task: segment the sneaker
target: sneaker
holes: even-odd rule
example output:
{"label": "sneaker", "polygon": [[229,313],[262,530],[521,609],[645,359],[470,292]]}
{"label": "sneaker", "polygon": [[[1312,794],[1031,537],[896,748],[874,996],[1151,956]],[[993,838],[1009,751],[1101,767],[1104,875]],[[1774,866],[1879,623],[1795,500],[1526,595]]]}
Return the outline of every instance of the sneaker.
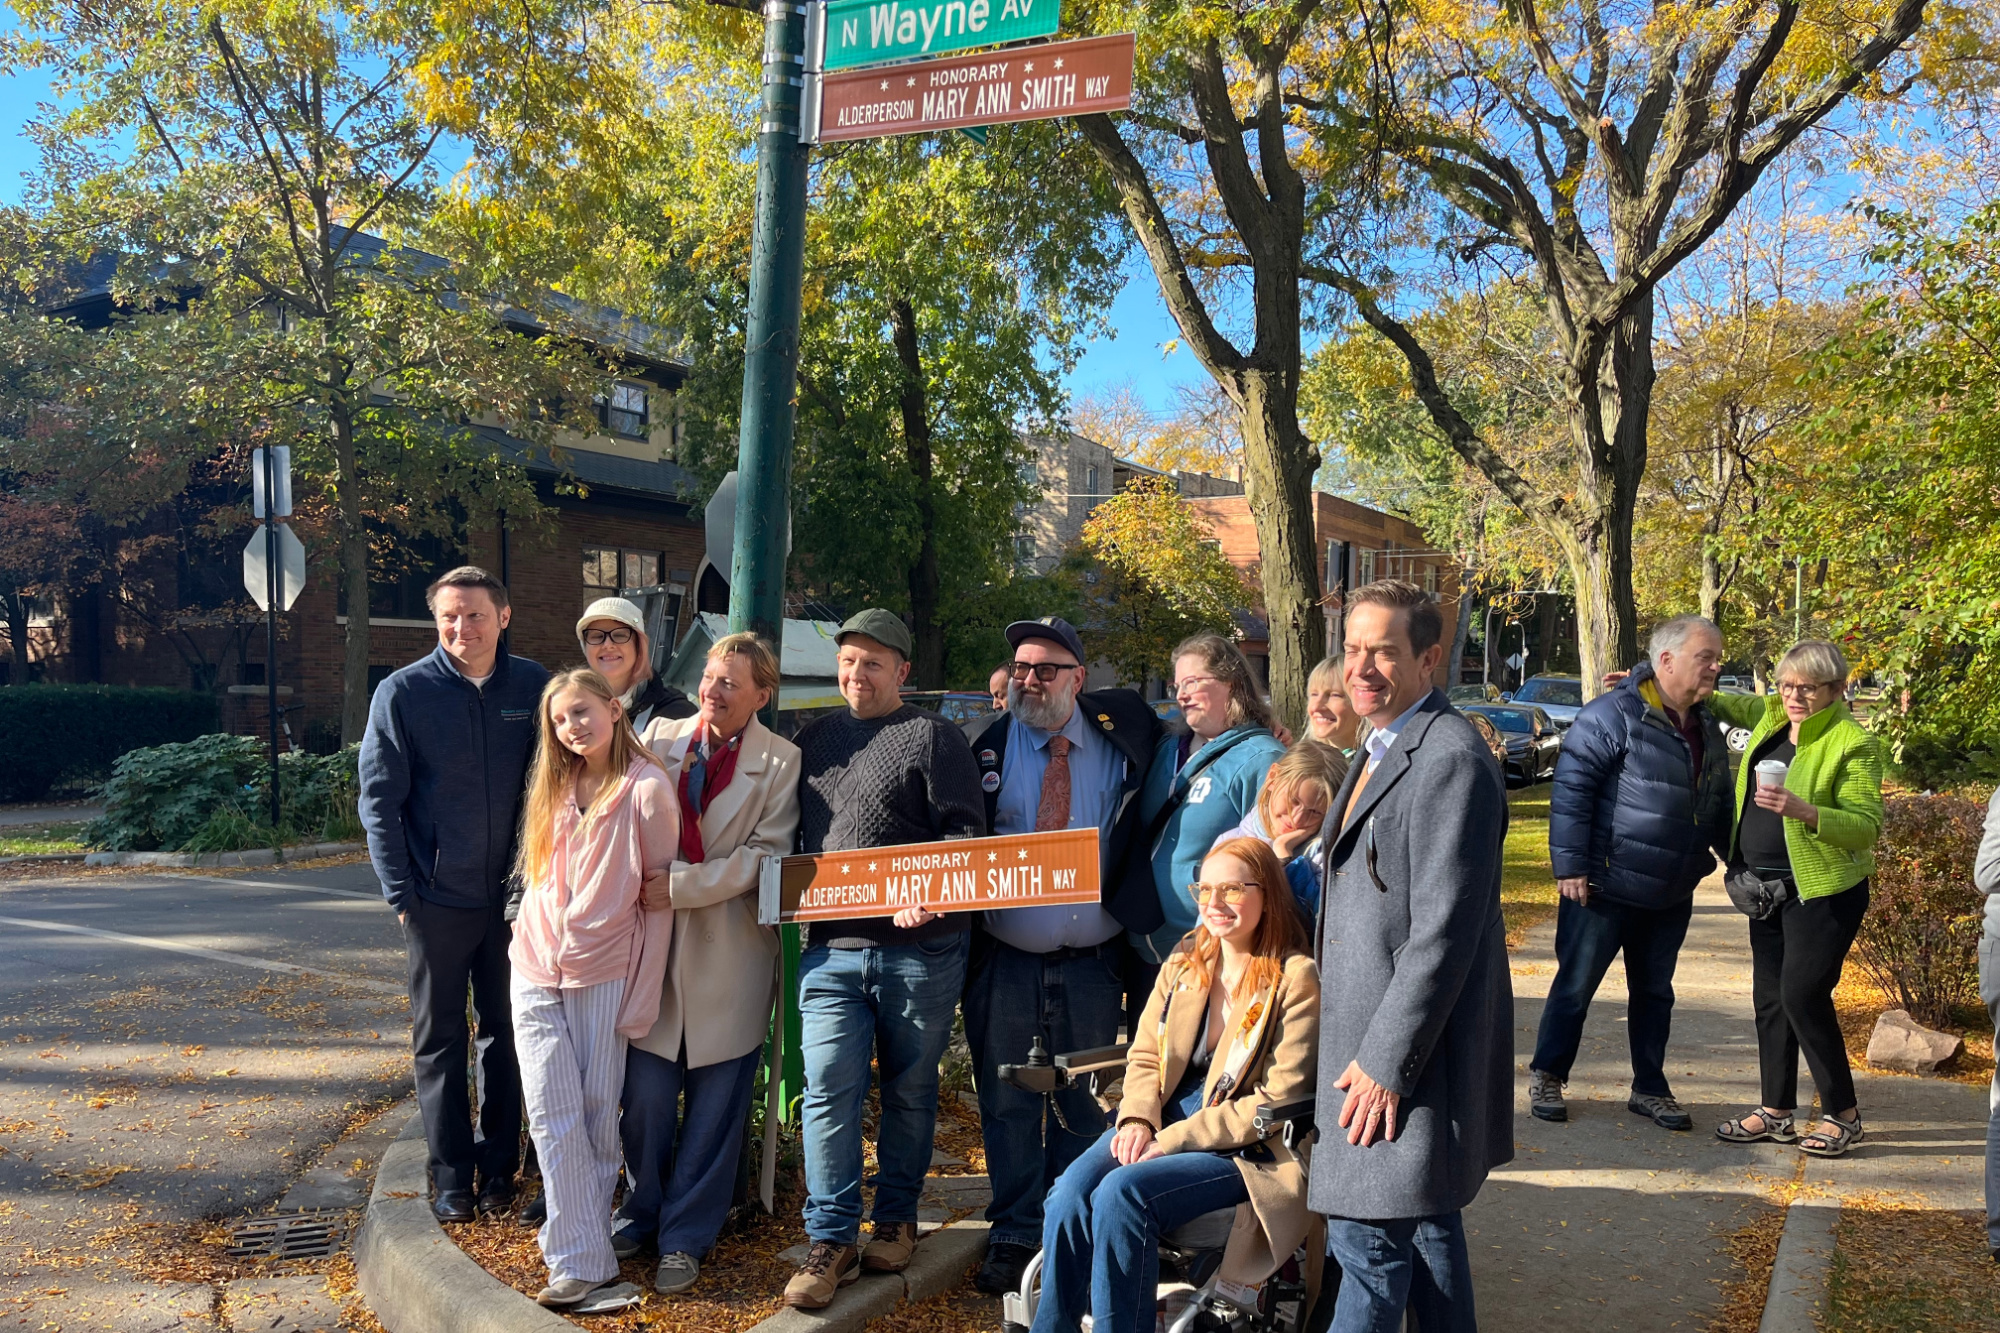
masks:
{"label": "sneaker", "polygon": [[1567,1114],[1563,1081],[1545,1071],[1531,1069],[1529,1096],[1532,1115],[1538,1119],[1553,1122],[1566,1122]]}
{"label": "sneaker", "polygon": [[877,1222],[874,1226],[872,1238],[861,1253],[861,1267],[868,1272],[899,1273],[907,1268],[913,1257],[918,1240],[918,1228],[914,1222],[886,1224]]}
{"label": "sneaker", "polygon": [[634,1229],[627,1227],[615,1228],[610,1238],[615,1257],[621,1262],[636,1257],[645,1247],[645,1243]]}
{"label": "sneaker", "polygon": [[567,1308],[567,1313],[578,1316],[612,1313],[632,1308],[641,1302],[643,1294],[635,1284],[613,1281],[598,1286],[579,1301]]}
{"label": "sneaker", "polygon": [[567,1278],[553,1281],[536,1296],[537,1303],[550,1309],[566,1309],[577,1305],[606,1283],[575,1278]]}
{"label": "sneaker", "polygon": [[674,1252],[662,1255],[656,1274],[654,1286],[656,1291],[670,1295],[685,1292],[695,1285],[699,1275],[699,1262],[693,1255],[683,1252]]}
{"label": "sneaker", "polygon": [[854,1245],[839,1245],[826,1241],[814,1241],[804,1263],[788,1283],[783,1294],[783,1305],[799,1309],[824,1309],[831,1301],[838,1288],[859,1279],[861,1269],[860,1254]]}
{"label": "sneaker", "polygon": [[989,1244],[984,1260],[974,1279],[974,1285],[977,1290],[988,1295],[1003,1295],[1019,1290],[1023,1275],[1035,1252],[1035,1247],[1014,1242],[994,1241]]}
{"label": "sneaker", "polygon": [[1627,1108],[1630,1112],[1647,1117],[1662,1128],[1678,1131],[1691,1130],[1693,1122],[1692,1118],[1672,1096],[1641,1095],[1634,1092],[1628,1100]]}

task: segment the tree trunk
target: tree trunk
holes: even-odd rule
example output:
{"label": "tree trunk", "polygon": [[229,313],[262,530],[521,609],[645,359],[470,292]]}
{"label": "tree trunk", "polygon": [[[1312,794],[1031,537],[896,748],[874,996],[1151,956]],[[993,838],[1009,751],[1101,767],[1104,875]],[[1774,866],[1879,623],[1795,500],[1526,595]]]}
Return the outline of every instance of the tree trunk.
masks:
{"label": "tree trunk", "polygon": [[941,580],[932,489],[933,463],[926,391],[914,311],[909,301],[898,296],[891,301],[891,322],[894,345],[904,373],[900,406],[908,462],[915,482],[919,524],[919,549],[908,577],[915,653],[912,661],[911,684],[920,689],[941,689],[944,685],[944,638],[937,616]]}
{"label": "tree trunk", "polygon": [[4,603],[7,627],[13,659],[6,683],[11,686],[28,684],[30,677],[29,639],[30,630],[29,623],[30,599],[17,591],[0,595],[0,603]]}
{"label": "tree trunk", "polygon": [[1326,642],[1325,614],[1319,604],[1319,570],[1313,521],[1312,479],[1318,461],[1298,425],[1295,373],[1246,370],[1241,376],[1247,499],[1258,541],[1263,599],[1268,622],[1271,700],[1278,719],[1298,732],[1304,728],[1307,677],[1320,658]]}
{"label": "tree trunk", "polygon": [[368,673],[370,653],[369,543],[362,503],[352,416],[345,402],[336,398],[329,412],[337,470],[336,503],[339,520],[340,576],[345,592],[347,622],[344,643],[341,736],[343,745],[359,743],[365,733],[369,704]]}
{"label": "tree trunk", "polygon": [[1722,623],[1720,606],[1721,590],[1721,577],[1720,562],[1712,536],[1704,534],[1701,549],[1700,615],[1720,627]]}

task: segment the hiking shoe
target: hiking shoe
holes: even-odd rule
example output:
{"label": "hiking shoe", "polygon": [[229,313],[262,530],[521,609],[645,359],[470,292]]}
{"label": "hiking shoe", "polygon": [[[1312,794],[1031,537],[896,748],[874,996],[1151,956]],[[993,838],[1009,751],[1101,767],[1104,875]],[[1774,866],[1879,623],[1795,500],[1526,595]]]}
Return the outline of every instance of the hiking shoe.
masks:
{"label": "hiking shoe", "polygon": [[1566,1122],[1567,1114],[1563,1081],[1547,1071],[1531,1069],[1529,1096],[1531,1112],[1535,1118],[1552,1122]]}
{"label": "hiking shoe", "polygon": [[861,1267],[868,1272],[899,1273],[909,1266],[918,1240],[918,1228],[914,1222],[884,1224],[879,1222],[874,1225],[872,1238],[861,1253]]}
{"label": "hiking shoe", "polygon": [[553,1281],[536,1296],[537,1303],[550,1309],[567,1309],[576,1305],[606,1283],[575,1278],[566,1278]]}
{"label": "hiking shoe", "polygon": [[831,1302],[838,1287],[857,1280],[861,1271],[860,1253],[852,1244],[840,1245],[826,1241],[814,1241],[804,1263],[786,1286],[783,1296],[784,1306],[800,1309],[823,1309]]}
{"label": "hiking shoe", "polygon": [[1647,1117],[1662,1128],[1678,1131],[1691,1130],[1693,1122],[1692,1118],[1672,1096],[1641,1095],[1634,1092],[1628,1099],[1627,1111]]}
{"label": "hiking shoe", "polygon": [[655,1277],[655,1290],[663,1294],[677,1294],[687,1291],[697,1282],[699,1274],[699,1262],[693,1255],[683,1252],[672,1252],[662,1256]]}

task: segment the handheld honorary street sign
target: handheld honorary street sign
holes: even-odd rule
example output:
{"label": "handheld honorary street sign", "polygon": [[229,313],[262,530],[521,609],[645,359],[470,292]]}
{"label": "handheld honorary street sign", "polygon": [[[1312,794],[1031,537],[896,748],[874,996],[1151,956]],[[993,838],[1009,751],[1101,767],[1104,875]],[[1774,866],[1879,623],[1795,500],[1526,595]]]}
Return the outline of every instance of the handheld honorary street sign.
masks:
{"label": "handheld honorary street sign", "polygon": [[820,75],[816,98],[809,95],[803,133],[828,142],[930,132],[1124,110],[1131,104],[1136,38],[1127,33]]}
{"label": "handheld honorary street sign", "polygon": [[857,851],[765,858],[760,869],[759,923],[773,925],[832,919],[891,916],[909,906],[940,912],[1100,902],[1099,868],[1100,840],[1096,829],[1077,829],[875,848]]}

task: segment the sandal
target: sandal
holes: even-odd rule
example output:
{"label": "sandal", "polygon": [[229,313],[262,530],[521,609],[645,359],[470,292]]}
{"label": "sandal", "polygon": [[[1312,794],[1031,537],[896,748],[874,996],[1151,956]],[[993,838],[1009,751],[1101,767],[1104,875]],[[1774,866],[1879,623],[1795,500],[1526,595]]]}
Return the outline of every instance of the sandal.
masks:
{"label": "sandal", "polygon": [[1853,1147],[1863,1141],[1866,1134],[1857,1111],[1854,1121],[1849,1122],[1830,1115],[1822,1117],[1820,1126],[1799,1138],[1798,1145],[1800,1151],[1817,1157],[1836,1158],[1844,1155]]}
{"label": "sandal", "polygon": [[[1792,1143],[1798,1140],[1794,1117],[1790,1114],[1778,1115],[1761,1107],[1743,1116],[1723,1123],[1716,1128],[1716,1136],[1722,1140],[1735,1143],[1752,1143],[1764,1141]],[[1750,1123],[1754,1121],[1758,1127],[1753,1129]]]}

